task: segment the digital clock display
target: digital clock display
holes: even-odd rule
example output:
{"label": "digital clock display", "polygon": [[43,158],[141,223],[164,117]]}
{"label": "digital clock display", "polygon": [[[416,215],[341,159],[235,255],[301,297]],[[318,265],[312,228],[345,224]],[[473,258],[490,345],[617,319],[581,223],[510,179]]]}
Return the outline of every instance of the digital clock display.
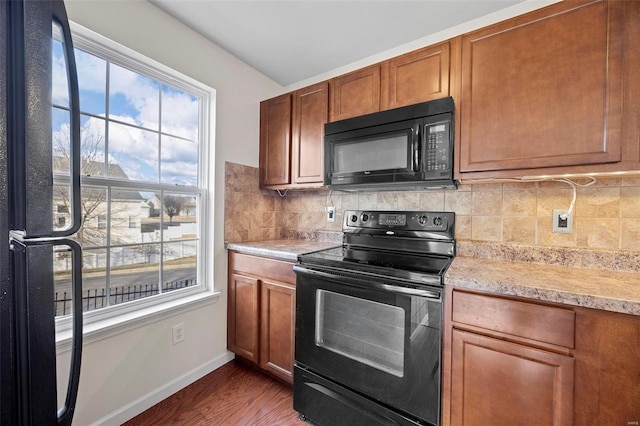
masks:
{"label": "digital clock display", "polygon": [[406,225],[406,214],[379,214],[379,225],[389,225],[402,226]]}

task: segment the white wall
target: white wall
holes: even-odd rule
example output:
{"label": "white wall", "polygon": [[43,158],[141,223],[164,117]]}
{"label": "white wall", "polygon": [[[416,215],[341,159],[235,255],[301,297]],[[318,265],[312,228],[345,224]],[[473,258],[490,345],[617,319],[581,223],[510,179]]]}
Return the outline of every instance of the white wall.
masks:
{"label": "white wall", "polygon": [[[214,219],[213,236],[209,237],[213,248],[207,263],[214,266],[214,287],[223,293],[218,300],[187,312],[168,315],[161,320],[120,334],[85,344],[77,409],[74,419],[75,425],[102,424],[118,424],[151,403],[228,360],[232,355],[226,351],[226,252],[224,248],[224,161],[230,161],[257,167],[259,147],[259,102],[282,92],[282,87],[172,18],[147,1],[80,1],[66,0],[66,6],[70,20],[183,73],[216,89],[216,124],[215,169],[209,172],[215,177],[215,196],[210,213]],[[171,326],[179,322],[185,323],[185,341],[175,346],[171,344]],[[61,377],[69,361],[69,353],[65,351],[57,356]],[[66,388],[65,379],[60,379],[59,388]]]}

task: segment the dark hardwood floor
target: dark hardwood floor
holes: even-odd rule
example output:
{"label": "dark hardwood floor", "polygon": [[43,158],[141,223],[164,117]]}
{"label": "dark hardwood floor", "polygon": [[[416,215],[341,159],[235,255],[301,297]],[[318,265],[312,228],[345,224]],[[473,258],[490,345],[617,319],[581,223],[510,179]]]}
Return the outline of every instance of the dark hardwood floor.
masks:
{"label": "dark hardwood floor", "polygon": [[305,422],[299,420],[297,414],[293,409],[293,393],[291,387],[268,376],[236,360],[230,362],[173,395],[127,422],[122,426],[173,425],[197,426],[214,425],[263,425],[267,426],[284,425],[305,425]]}

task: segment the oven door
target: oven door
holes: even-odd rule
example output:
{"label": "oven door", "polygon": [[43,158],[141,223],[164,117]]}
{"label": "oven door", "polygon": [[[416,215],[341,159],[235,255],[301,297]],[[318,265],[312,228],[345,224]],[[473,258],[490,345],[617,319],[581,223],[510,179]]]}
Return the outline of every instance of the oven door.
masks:
{"label": "oven door", "polygon": [[379,403],[419,420],[421,424],[438,424],[440,411],[440,372],[442,312],[442,288],[421,286],[409,287],[399,285],[391,279],[382,280],[378,277],[367,279],[362,273],[352,277],[347,273],[336,274],[328,271],[296,265],[297,280],[296,291],[296,332],[295,355],[296,365]]}

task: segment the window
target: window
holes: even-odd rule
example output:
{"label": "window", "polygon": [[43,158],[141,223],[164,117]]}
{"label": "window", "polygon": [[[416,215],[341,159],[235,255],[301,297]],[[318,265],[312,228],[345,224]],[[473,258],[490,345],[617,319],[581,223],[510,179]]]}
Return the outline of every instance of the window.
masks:
{"label": "window", "polygon": [[[80,92],[81,126],[81,201],[82,223],[74,239],[83,246],[83,310],[109,316],[114,307],[128,306],[132,310],[204,291],[205,239],[206,220],[203,207],[207,194],[209,103],[214,90],[88,31],[74,28],[74,42]],[[69,196],[70,114],[62,45],[54,30],[53,51],[53,89],[52,93],[54,201],[59,207],[68,205]],[[68,254],[62,248],[54,258],[56,315],[62,317],[70,313],[70,264]],[[67,224],[58,220],[58,228]]]}

